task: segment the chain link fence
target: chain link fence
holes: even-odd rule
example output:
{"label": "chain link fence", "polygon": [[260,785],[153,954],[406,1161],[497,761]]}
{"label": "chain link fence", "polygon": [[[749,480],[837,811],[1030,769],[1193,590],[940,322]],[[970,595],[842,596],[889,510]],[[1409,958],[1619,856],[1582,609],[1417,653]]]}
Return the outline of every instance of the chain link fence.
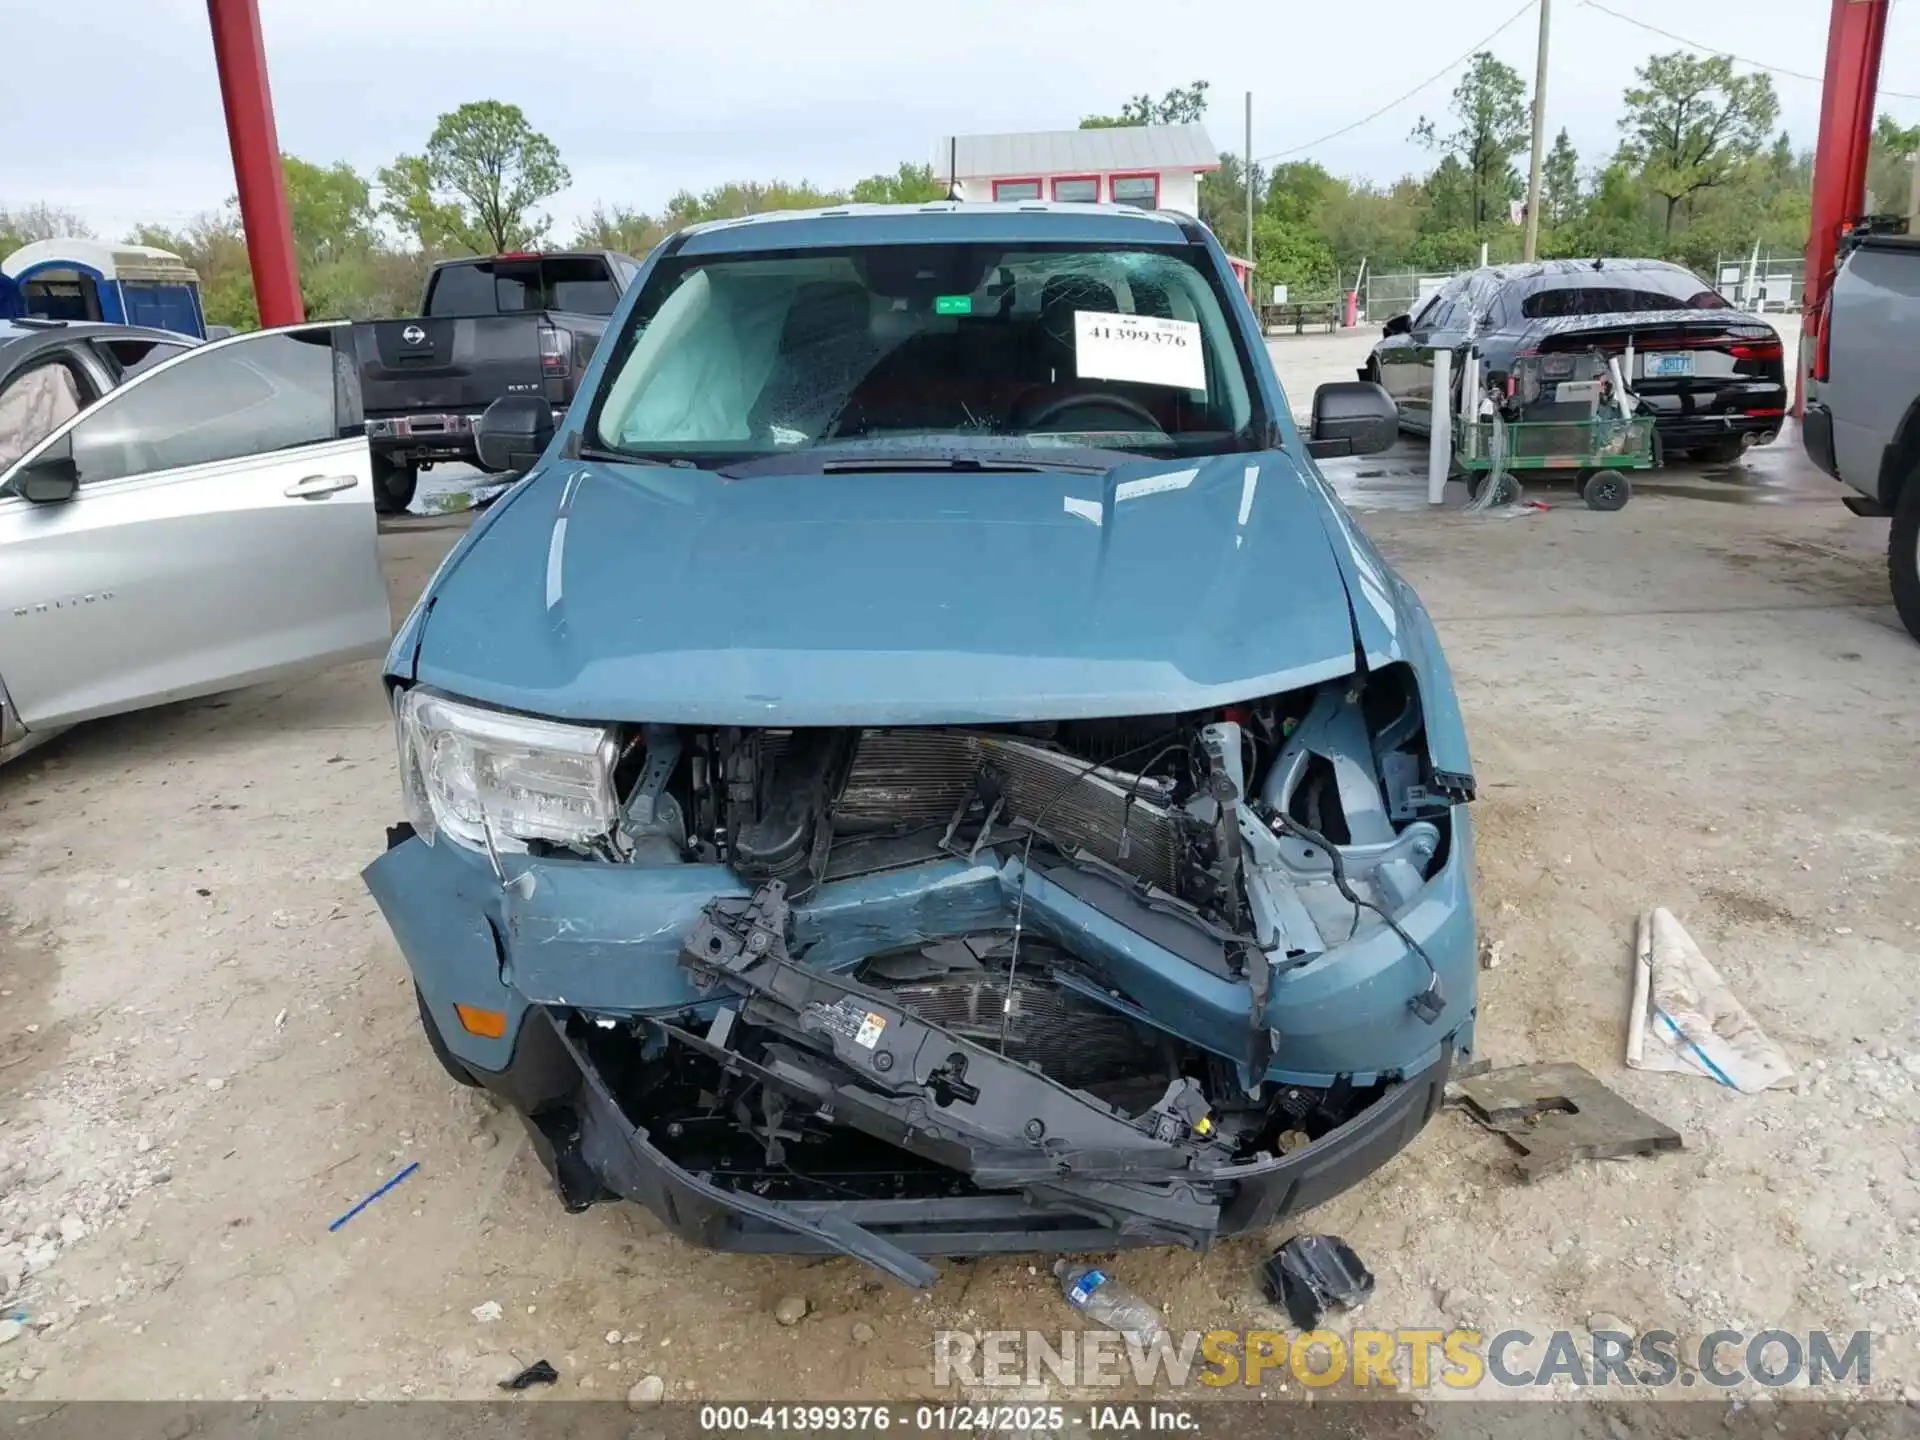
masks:
{"label": "chain link fence", "polygon": [[1720,257],[1712,274],[1707,277],[1736,308],[1756,313],[1799,312],[1804,291],[1804,256],[1790,257],[1764,252],[1743,257]]}
{"label": "chain link fence", "polygon": [[1413,312],[1453,277],[1447,273],[1408,272],[1383,274],[1368,273],[1362,288],[1358,318],[1359,323],[1377,325],[1396,315]]}

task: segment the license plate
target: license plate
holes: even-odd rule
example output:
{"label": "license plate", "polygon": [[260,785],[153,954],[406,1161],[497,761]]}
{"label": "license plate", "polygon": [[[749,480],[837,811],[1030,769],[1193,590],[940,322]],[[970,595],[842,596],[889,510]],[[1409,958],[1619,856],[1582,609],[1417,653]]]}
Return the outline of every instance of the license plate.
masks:
{"label": "license plate", "polygon": [[1656,353],[1645,355],[1644,374],[1649,377],[1689,377],[1695,375],[1695,356],[1687,353]]}

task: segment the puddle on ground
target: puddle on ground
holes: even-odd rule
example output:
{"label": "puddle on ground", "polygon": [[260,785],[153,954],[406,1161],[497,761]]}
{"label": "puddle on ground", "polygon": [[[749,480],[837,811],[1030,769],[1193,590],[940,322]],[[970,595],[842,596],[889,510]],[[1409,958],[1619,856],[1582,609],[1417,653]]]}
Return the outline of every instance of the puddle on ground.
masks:
{"label": "puddle on ground", "polygon": [[1831,494],[1750,468],[1735,466],[1724,466],[1695,471],[1657,471],[1634,474],[1635,488],[1675,498],[1686,498],[1740,505],[1767,505],[1811,502],[1831,503]]}
{"label": "puddle on ground", "polygon": [[482,507],[498,497],[518,477],[499,477],[463,464],[435,465],[422,472],[416,494],[408,514],[429,516],[455,514]]}
{"label": "puddle on ground", "polygon": [[507,483],[437,491],[417,497],[409,512],[424,515],[447,515],[485,507],[508,488]]}

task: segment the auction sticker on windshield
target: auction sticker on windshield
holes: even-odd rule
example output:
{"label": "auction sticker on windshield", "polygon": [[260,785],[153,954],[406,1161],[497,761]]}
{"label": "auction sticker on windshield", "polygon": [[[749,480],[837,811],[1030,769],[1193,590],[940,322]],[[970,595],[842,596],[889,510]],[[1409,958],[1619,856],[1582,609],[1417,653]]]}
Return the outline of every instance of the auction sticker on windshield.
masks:
{"label": "auction sticker on windshield", "polygon": [[1171,318],[1100,312],[1075,311],[1077,377],[1118,380],[1195,390],[1206,388],[1206,374],[1200,324]]}

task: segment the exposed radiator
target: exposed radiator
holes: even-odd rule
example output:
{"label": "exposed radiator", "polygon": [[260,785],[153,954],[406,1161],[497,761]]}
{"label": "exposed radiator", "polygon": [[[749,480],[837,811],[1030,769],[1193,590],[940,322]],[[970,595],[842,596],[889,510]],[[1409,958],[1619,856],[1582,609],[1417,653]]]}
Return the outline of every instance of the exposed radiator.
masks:
{"label": "exposed radiator", "polygon": [[[1006,1020],[1006,1055],[1020,1063],[1036,1063],[1055,1082],[1075,1087],[1154,1071],[1165,1062],[1129,1020],[1112,1009],[1070,992],[1020,976],[1015,979]],[[959,977],[886,986],[887,992],[918,1017],[983,1046],[999,1051],[1003,1004],[1008,996],[1005,974],[988,972]]]}
{"label": "exposed radiator", "polygon": [[948,821],[988,767],[998,776],[1005,805],[1002,822],[1027,821],[1069,846],[1082,848],[1164,889],[1176,891],[1182,848],[1180,817],[1166,806],[1172,782],[1100,768],[1087,773],[1087,762],[1033,743],[995,735],[943,729],[894,729],[864,731],[847,781],[833,810],[836,829],[842,833]]}

